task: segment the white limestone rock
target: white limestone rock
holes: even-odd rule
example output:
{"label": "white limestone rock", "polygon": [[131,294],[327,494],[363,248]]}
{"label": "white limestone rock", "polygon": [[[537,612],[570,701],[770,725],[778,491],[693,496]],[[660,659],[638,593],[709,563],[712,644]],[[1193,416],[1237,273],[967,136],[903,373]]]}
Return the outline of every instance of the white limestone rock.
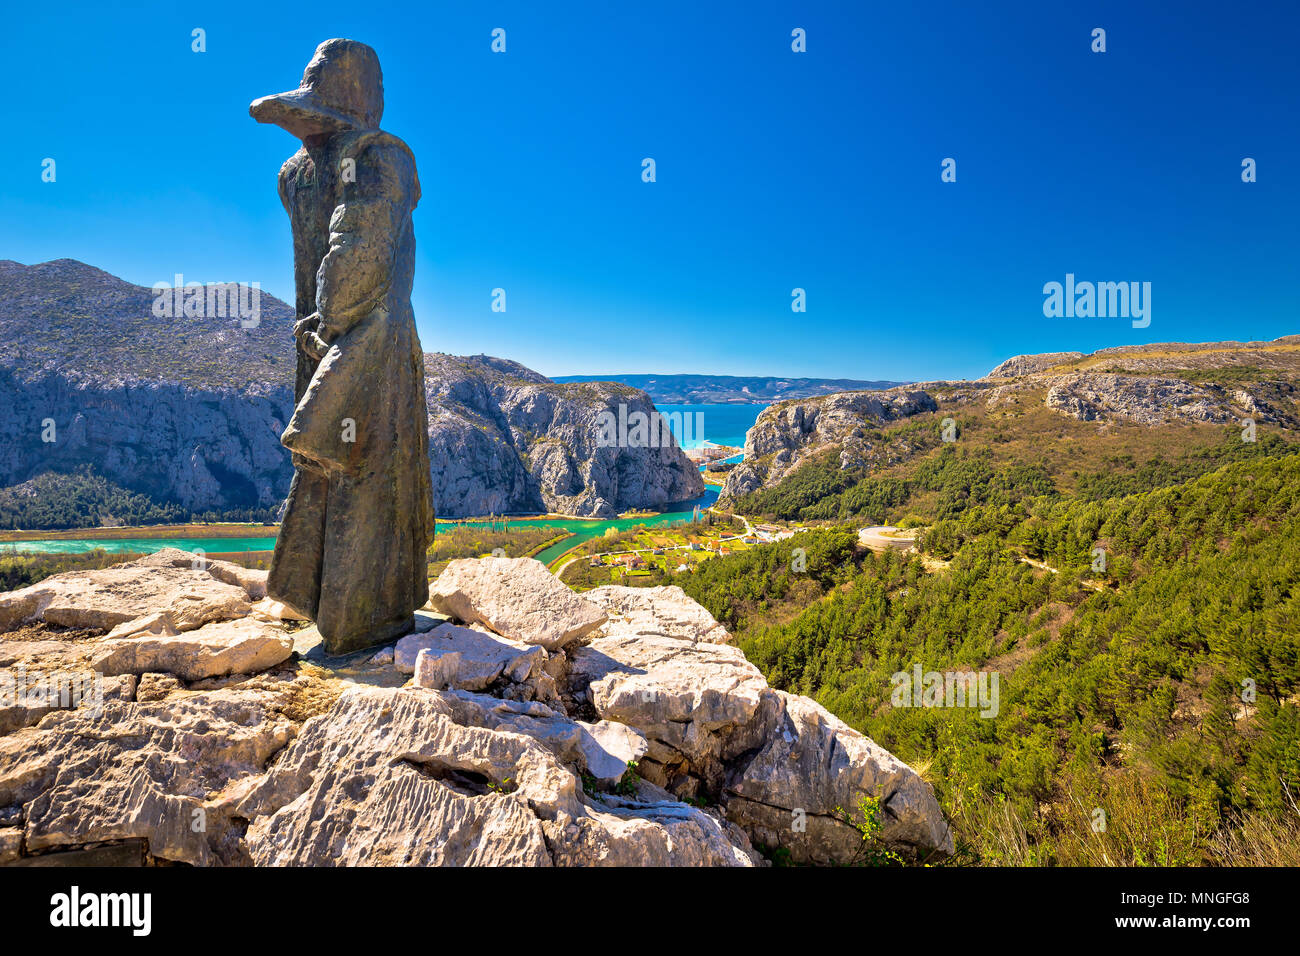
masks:
{"label": "white limestone rock", "polygon": [[190,630],[212,621],[242,617],[250,611],[250,595],[243,585],[227,583],[216,576],[215,561],[204,571],[191,566],[193,555],[176,549],[168,549],[142,559],[100,570],[68,572],[50,577],[28,587],[0,595],[0,632],[35,619],[60,626],[111,629],[129,621],[148,617],[140,626],[146,629],[154,627],[160,615],[174,631]]}
{"label": "white limestone rock", "polygon": [[582,597],[607,611],[610,619],[605,628],[606,633],[621,631],[644,634],[655,634],[679,639],[712,643],[732,643],[731,635],[706,609],[691,598],[679,587],[674,585],[647,588],[607,585],[584,592]]}
{"label": "white limestone rock", "polygon": [[238,814],[251,821],[245,841],[257,865],[479,865],[502,866],[593,865],[752,865],[754,860],[747,842],[735,844],[736,833],[708,814],[680,803],[676,817],[653,807],[612,807],[582,794],[578,778],[544,744],[524,734],[463,725],[447,695],[421,688],[387,689],[356,686],[345,693],[327,715],[310,720],[268,774],[238,803]]}
{"label": "white limestone rock", "polygon": [[658,766],[646,768],[650,780],[674,790],[676,779],[687,775],[702,781],[719,781],[723,762],[760,745],[778,717],[779,703],[761,674],[734,645],[694,642],[655,635],[618,634],[595,640],[571,654],[569,693],[587,699],[600,717],[634,727],[649,740],[648,758]]}
{"label": "white limestone rock", "polygon": [[862,798],[878,799],[883,826],[879,837],[892,847],[922,858],[937,858],[953,853],[953,840],[931,788],[912,768],[808,698],[774,691],[781,703],[780,721],[755,757],[733,769],[722,795],[727,817],[764,845],[789,849],[794,862],[824,865],[851,863],[862,850],[862,834],[843,818],[846,813],[856,822],[862,822]]}
{"label": "white limestone rock", "polygon": [[293,651],[293,641],[290,635],[275,626],[249,618],[240,620],[219,622],[177,635],[137,636],[104,641],[97,644],[91,666],[105,674],[142,674],[149,671],[167,672],[187,681],[237,674],[255,673],[273,667],[287,659]]}
{"label": "white limestone rock", "polygon": [[578,595],[552,575],[542,563],[531,558],[453,559],[431,586],[429,603],[434,609],[468,624],[480,624],[511,640],[540,645],[550,651],[559,650],[589,634],[606,621],[606,613]]}
{"label": "white limestone rock", "polygon": [[147,704],[113,701],[98,711],[66,710],[47,715],[38,726],[0,737],[0,808],[18,807],[28,852],[109,840],[145,838],[153,857],[196,865],[248,862],[241,843],[242,825],[232,822],[229,787],[263,772],[269,760],[289,742],[294,727],[282,715],[283,701],[270,692],[230,689]]}

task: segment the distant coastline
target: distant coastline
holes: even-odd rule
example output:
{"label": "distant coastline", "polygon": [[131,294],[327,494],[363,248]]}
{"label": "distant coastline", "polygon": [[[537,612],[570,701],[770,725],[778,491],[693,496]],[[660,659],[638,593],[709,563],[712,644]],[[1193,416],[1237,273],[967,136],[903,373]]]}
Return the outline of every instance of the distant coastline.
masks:
{"label": "distant coastline", "polygon": [[553,376],[550,380],[559,383],[596,382],[616,382],[645,391],[656,404],[766,405],[772,402],[813,397],[837,392],[886,389],[909,383],[895,381],[816,378],[751,377],[723,375],[610,373],[612,374]]}

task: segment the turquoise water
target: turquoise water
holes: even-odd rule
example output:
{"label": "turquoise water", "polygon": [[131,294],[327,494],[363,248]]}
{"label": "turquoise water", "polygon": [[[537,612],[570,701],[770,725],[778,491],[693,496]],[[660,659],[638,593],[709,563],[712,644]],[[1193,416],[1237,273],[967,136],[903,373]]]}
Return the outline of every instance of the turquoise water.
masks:
{"label": "turquoise water", "polygon": [[[200,549],[211,553],[273,550],[275,536],[230,538],[200,537],[181,538],[49,539],[0,543],[0,552],[59,553],[84,553],[98,548],[111,553],[150,553],[169,547],[189,551]],[[695,506],[704,509],[712,505],[718,497],[718,488],[706,488],[706,493],[697,499],[669,506],[669,510],[651,517],[598,520],[590,519],[543,518],[539,519],[508,518],[491,521],[480,520],[458,521],[453,524],[468,527],[544,527],[571,531],[573,535],[539,553],[538,559],[547,562],[569,548],[603,534],[610,528],[625,530],[640,524],[649,526],[674,524],[689,521]]]}
{"label": "turquoise water", "polygon": [[[681,446],[686,449],[698,448],[704,440],[723,445],[743,447],[746,433],[758,416],[769,405],[763,404],[745,405],[717,404],[677,405],[657,403],[656,408],[663,414],[682,413],[680,424],[675,416],[668,419],[672,431]],[[683,431],[689,426],[690,435],[683,436]]]}
{"label": "turquoise water", "polygon": [[[561,529],[572,532],[571,536],[542,550],[534,557],[547,564],[564,552],[584,542],[603,535],[608,529],[626,530],[640,525],[653,526],[678,524],[687,522],[691,519],[695,506],[703,510],[715,503],[719,493],[717,488],[707,486],[704,495],[692,501],[673,506],[663,513],[647,517],[596,520],[586,519],[503,519],[489,523],[497,527],[525,526]],[[470,527],[487,527],[489,522],[484,521],[463,521],[455,524]]]}
{"label": "turquoise water", "polygon": [[[219,538],[209,537],[48,539],[0,543],[0,552],[59,553],[82,553],[98,549],[111,553],[150,553],[166,548],[217,553],[273,550],[276,538],[272,536]],[[683,448],[697,448],[705,441],[730,446],[743,446],[746,432],[766,405],[739,405],[717,404],[685,405],[660,404],[656,406],[663,413],[682,413],[667,420]],[[532,519],[510,518],[493,521],[459,521],[454,523],[470,527],[526,525],[536,527],[551,527],[572,532],[572,536],[538,554],[538,559],[548,562],[563,551],[603,534],[610,528],[625,530],[642,523],[648,526],[681,523],[690,519],[694,507],[708,508],[716,501],[719,489],[709,486],[701,498],[669,507],[664,513],[646,518],[598,520],[582,519]],[[739,461],[742,456],[735,456],[727,461]]]}
{"label": "turquoise water", "polygon": [[276,537],[234,537],[230,538],[202,537],[178,538],[54,539],[4,542],[0,544],[0,553],[19,551],[33,553],[82,553],[98,549],[111,553],[151,553],[168,547],[189,551],[200,549],[212,553],[254,551],[269,551],[274,548]]}

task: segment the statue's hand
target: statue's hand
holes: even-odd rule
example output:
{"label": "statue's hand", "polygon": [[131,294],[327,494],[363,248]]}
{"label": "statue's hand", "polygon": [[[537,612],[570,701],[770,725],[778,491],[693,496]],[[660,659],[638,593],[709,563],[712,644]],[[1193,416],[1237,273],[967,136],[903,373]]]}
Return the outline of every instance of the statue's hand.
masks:
{"label": "statue's hand", "polygon": [[329,349],[329,344],[319,335],[320,319],[319,312],[313,314],[295,323],[294,334],[299,346],[307,355],[316,360],[320,360]]}
{"label": "statue's hand", "polygon": [[330,345],[314,332],[309,332],[304,336],[303,341],[304,349],[313,359],[318,360],[322,359],[329,349]]}

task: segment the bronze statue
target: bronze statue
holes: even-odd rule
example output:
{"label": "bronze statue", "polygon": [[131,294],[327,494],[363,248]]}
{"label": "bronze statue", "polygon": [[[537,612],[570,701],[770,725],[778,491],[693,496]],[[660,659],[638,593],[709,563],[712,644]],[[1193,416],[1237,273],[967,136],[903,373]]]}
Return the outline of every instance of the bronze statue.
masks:
{"label": "bronze statue", "polygon": [[376,52],[355,40],[330,39],[318,47],[297,90],[257,99],[249,108],[254,120],[276,124],[300,139],[303,145],[279,170],[279,194],[291,221],[295,257],[297,369],[294,413],[280,440],[291,451],[295,470],[268,578],[268,594],[316,622],[328,654],[340,654],[392,639],[413,627],[413,612],[428,600],[427,553],[434,532],[423,358],[410,303],[415,246],[411,217],[420,195],[414,157],[406,143],[378,128],[383,109],[382,77]]}

